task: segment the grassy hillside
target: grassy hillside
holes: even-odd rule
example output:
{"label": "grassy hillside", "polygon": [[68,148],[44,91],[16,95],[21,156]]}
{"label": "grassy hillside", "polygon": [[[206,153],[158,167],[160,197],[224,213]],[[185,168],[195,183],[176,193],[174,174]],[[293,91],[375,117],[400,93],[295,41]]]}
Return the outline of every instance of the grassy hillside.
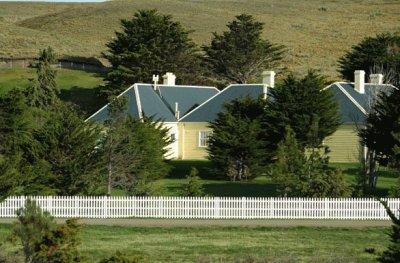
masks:
{"label": "grassy hillside", "polygon": [[162,0],[135,0],[115,1],[85,4],[69,3],[10,3],[0,2],[0,57],[11,57],[36,56],[38,50],[47,46],[53,46],[58,53],[79,56],[99,56],[105,49],[105,45],[119,28],[119,19],[132,17],[137,9],[156,8],[166,14],[172,14],[175,19],[180,21],[187,29],[194,30],[192,36],[198,44],[207,44],[210,40],[212,31],[220,32],[225,30],[225,24],[239,14],[245,12],[253,15],[259,20],[265,23],[264,37],[274,42],[286,45],[289,50],[284,62],[290,70],[303,73],[309,68],[318,68],[333,79],[337,78],[337,59],[347,50],[366,36],[373,36],[377,33],[400,31],[400,2],[395,0],[287,0],[171,0],[167,2]]}

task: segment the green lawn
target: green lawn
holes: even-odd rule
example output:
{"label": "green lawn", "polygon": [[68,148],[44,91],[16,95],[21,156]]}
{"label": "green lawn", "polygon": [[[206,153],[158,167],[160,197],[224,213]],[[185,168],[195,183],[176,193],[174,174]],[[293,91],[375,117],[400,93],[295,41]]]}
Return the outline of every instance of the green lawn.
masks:
{"label": "green lawn", "polygon": [[[168,177],[157,181],[157,183],[163,190],[162,194],[168,196],[176,196],[180,194],[185,183],[184,177],[190,172],[191,167],[196,167],[199,171],[199,176],[203,179],[204,187],[206,194],[213,196],[231,196],[238,197],[242,196],[253,197],[268,197],[277,196],[276,185],[271,179],[264,176],[255,178],[254,180],[241,182],[230,182],[220,175],[214,175],[212,164],[208,161],[178,161],[171,161],[172,168]],[[389,189],[395,185],[397,181],[397,174],[386,168],[380,168],[377,188],[370,191],[367,195],[378,196],[386,196]],[[346,181],[349,185],[355,184],[357,175],[359,172],[358,163],[335,163],[331,166],[341,169]],[[120,195],[121,191],[115,194]]]}
{"label": "green lawn", "polygon": [[[306,227],[284,228],[271,228],[259,227],[255,228],[235,227],[224,227],[162,228],[158,227],[150,228],[107,226],[86,226],[82,229],[81,238],[81,252],[92,262],[96,262],[100,259],[109,255],[117,250],[132,255],[139,256],[143,262],[237,262],[250,257],[268,262],[375,262],[375,256],[365,252],[365,248],[375,248],[377,252],[381,252],[387,247],[389,238],[386,234],[389,229],[381,228],[342,228],[318,228]],[[0,242],[4,241],[11,229],[11,225],[0,225]],[[6,242],[1,249],[7,253],[11,253],[16,249]]]}
{"label": "green lawn", "polygon": [[[88,113],[91,113],[98,109],[106,103],[96,96],[96,90],[103,82],[102,77],[95,73],[91,73],[77,70],[61,69],[57,69],[57,76],[56,80],[61,92],[60,94],[60,98],[65,101],[69,101],[79,105],[82,110]],[[35,69],[0,69],[0,96],[6,93],[15,87],[24,88],[30,85],[32,80],[36,79],[36,74]]]}

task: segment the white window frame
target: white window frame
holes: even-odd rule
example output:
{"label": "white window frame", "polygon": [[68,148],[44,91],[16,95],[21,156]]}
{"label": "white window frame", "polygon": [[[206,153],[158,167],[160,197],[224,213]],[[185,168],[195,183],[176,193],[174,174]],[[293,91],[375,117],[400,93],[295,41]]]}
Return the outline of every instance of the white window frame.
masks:
{"label": "white window frame", "polygon": [[209,139],[209,138],[211,135],[212,131],[208,130],[203,130],[198,132],[199,137],[198,135],[198,147],[199,147],[203,148],[208,147]]}

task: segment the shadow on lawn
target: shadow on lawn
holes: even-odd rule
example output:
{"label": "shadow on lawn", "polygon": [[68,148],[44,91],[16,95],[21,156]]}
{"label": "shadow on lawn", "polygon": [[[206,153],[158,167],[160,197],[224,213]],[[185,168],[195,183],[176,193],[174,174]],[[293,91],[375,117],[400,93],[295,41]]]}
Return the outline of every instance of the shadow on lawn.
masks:
{"label": "shadow on lawn", "polygon": [[60,96],[61,100],[74,103],[74,104],[78,105],[81,110],[85,112],[88,116],[96,111],[106,104],[106,100],[98,95],[99,87],[95,88],[86,88],[75,86],[70,89],[66,90],[61,90]]}
{"label": "shadow on lawn", "polygon": [[204,187],[206,193],[212,196],[219,196],[240,197],[273,197],[277,196],[276,184],[270,183],[266,183],[260,184],[262,183],[246,182],[228,182],[224,184],[205,184]]}

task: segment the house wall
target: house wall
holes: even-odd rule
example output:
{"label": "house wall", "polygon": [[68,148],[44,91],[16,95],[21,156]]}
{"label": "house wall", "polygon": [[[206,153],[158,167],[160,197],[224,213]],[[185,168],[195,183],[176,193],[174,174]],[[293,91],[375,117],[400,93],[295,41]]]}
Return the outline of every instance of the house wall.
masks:
{"label": "house wall", "polygon": [[341,125],[337,131],[331,136],[326,138],[324,142],[329,147],[331,151],[329,155],[330,157],[330,162],[343,162],[341,163],[350,162],[359,162],[360,158],[361,147],[360,144],[360,140],[357,133],[357,127],[354,125],[349,125]]}
{"label": "house wall", "polygon": [[179,155],[179,134],[178,123],[164,123],[163,125],[167,128],[169,129],[169,136],[172,136],[170,135],[175,134],[175,139],[177,139],[168,146],[168,151],[166,155],[166,158],[169,159],[177,159]]}
{"label": "house wall", "polygon": [[207,147],[199,147],[199,131],[211,131],[211,129],[207,126],[210,125],[206,122],[203,123],[179,123],[179,159],[184,159],[188,160],[192,159],[197,160],[201,160],[206,159],[208,155],[207,150],[206,152]]}

